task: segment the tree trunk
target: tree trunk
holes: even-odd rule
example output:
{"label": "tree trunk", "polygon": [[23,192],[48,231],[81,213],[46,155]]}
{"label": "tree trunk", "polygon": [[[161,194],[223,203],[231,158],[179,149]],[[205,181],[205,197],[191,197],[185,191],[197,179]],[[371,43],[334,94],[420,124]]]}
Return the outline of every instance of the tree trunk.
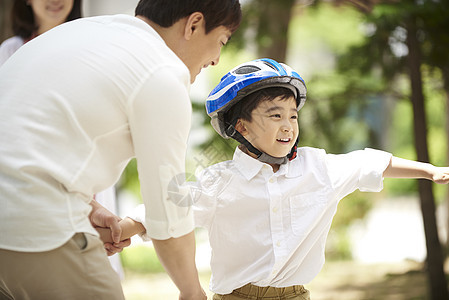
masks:
{"label": "tree trunk", "polygon": [[279,0],[275,1],[269,0],[258,0],[258,8],[260,11],[257,31],[258,49],[258,53],[259,57],[271,58],[280,62],[285,62],[288,36],[288,29],[291,17],[291,13],[295,0]]}
{"label": "tree trunk", "polygon": [[[426,240],[428,277],[430,286],[430,295],[432,300],[443,299],[449,299],[447,284],[445,277],[442,250],[438,234],[435,211],[435,204],[432,189],[432,182],[427,180],[418,180],[419,193]],[[407,24],[407,44],[409,49],[408,62],[410,80],[411,84],[411,99],[413,106],[414,121],[415,143],[418,159],[418,161],[429,162],[427,139],[426,117],[425,113],[424,98],[422,87],[422,80],[420,68],[421,62],[420,46],[417,37],[416,20],[412,17]]]}
{"label": "tree trunk", "polygon": [[[447,159],[446,161],[448,165],[449,163],[449,65],[441,68],[442,71],[444,88],[446,95],[446,133],[447,154]],[[447,225],[446,242],[446,257],[449,251],[449,185],[447,188],[446,202],[447,210],[447,217],[446,221]]]}

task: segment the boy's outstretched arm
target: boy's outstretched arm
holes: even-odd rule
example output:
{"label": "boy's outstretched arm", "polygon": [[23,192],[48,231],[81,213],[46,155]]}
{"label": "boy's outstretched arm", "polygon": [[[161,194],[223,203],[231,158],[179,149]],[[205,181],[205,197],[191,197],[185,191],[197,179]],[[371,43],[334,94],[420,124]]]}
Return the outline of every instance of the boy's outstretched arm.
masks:
{"label": "boy's outstretched arm", "polygon": [[397,178],[418,178],[431,180],[436,183],[441,184],[449,184],[449,167],[437,167],[429,163],[424,163],[400,158],[392,156],[390,163],[386,169],[383,174],[384,177]]}

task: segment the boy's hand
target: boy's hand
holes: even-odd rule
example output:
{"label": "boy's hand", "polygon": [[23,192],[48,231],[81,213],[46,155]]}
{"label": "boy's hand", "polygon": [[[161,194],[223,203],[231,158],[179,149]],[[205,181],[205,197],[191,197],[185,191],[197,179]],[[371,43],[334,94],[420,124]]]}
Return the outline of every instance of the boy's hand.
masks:
{"label": "boy's hand", "polygon": [[110,256],[116,253],[120,253],[124,248],[130,246],[131,242],[131,239],[127,239],[117,243],[105,243],[104,246],[108,256]]}
{"label": "boy's hand", "polygon": [[103,241],[105,250],[106,250],[108,256],[121,252],[123,248],[127,247],[131,244],[131,240],[129,238],[119,242],[120,243],[114,243],[112,240],[111,229],[109,228],[99,227],[94,228],[96,229],[100,236],[100,239]]}
{"label": "boy's hand", "polygon": [[95,227],[96,231],[99,233],[100,237],[100,238],[103,242],[104,243],[108,243],[112,244],[113,242],[111,233],[111,229],[110,228],[100,227]]}
{"label": "boy's hand", "polygon": [[449,167],[435,167],[435,171],[433,172],[432,179],[435,183],[440,184],[448,184],[449,182]]}

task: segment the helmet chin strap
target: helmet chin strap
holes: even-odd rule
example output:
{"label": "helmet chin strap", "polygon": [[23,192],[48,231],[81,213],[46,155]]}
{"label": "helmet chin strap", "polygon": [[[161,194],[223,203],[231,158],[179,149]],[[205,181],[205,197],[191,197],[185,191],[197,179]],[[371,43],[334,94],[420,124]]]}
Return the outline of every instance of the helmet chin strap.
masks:
{"label": "helmet chin strap", "polygon": [[245,146],[251,153],[255,154],[258,160],[265,163],[272,164],[276,164],[280,165],[285,164],[290,160],[294,159],[296,156],[296,146],[298,142],[298,138],[289,155],[282,157],[274,157],[266,153],[262,152],[256,148],[237,131],[234,126],[230,124],[226,129],[226,134],[239,142]]}

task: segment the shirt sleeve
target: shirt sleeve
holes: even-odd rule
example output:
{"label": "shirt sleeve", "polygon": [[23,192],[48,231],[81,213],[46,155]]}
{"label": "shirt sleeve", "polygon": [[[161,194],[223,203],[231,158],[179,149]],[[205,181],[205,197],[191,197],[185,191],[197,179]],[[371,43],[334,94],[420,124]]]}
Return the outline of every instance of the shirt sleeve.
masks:
{"label": "shirt sleeve", "polygon": [[337,155],[327,154],[325,158],[325,162],[332,186],[340,199],[351,193],[357,189],[361,191],[378,192],[383,189],[383,173],[388,166],[390,162],[392,155],[386,152],[367,148],[368,149],[355,151],[345,154]]}
{"label": "shirt sleeve", "polygon": [[[199,174],[195,181],[184,182],[181,180],[176,181],[176,187],[172,186],[169,190],[170,194],[175,193],[182,198],[185,203],[193,206],[194,223],[196,227],[210,228],[215,212],[217,201],[217,197],[216,193],[220,181],[217,173],[207,169]],[[146,229],[145,206],[142,204],[134,208],[127,216],[132,219],[143,224]],[[146,232],[139,234],[143,241],[150,241],[151,237]]]}
{"label": "shirt sleeve", "polygon": [[201,172],[196,183],[191,184],[191,191],[193,206],[195,227],[203,227],[209,229],[213,221],[217,205],[218,197],[218,193],[222,184],[223,178],[220,174],[214,167],[210,167]]}
{"label": "shirt sleeve", "polygon": [[154,72],[144,81],[141,88],[130,103],[128,112],[130,128],[137,163],[142,196],[145,207],[145,217],[142,223],[146,229],[149,237],[162,240],[174,237],[179,237],[192,231],[194,227],[191,205],[186,205],[184,201],[179,202],[179,192],[177,197],[170,197],[170,189],[179,177],[185,175],[185,157],[191,118],[191,105],[188,94],[188,73],[183,69],[172,67],[166,67]]}

